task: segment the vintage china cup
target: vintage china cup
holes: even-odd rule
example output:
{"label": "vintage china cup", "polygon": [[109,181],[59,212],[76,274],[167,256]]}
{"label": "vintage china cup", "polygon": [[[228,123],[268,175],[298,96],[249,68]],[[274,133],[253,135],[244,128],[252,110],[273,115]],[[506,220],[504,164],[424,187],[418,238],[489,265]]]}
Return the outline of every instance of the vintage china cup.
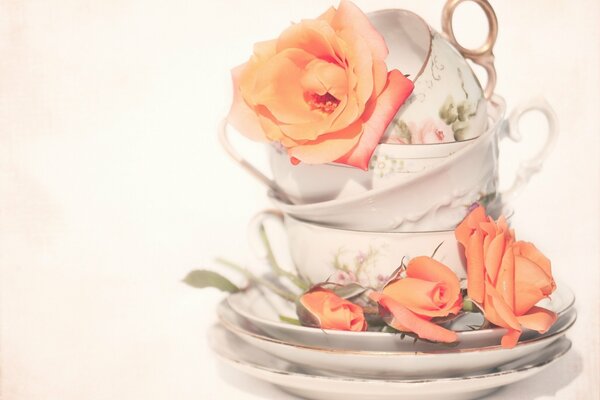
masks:
{"label": "vintage china cup", "polygon": [[249,327],[236,324],[234,320],[226,317],[219,320],[223,326],[249,344],[278,357],[305,367],[310,367],[326,373],[373,378],[392,378],[449,377],[477,372],[485,372],[504,364],[534,354],[555,342],[565,335],[567,329],[560,323],[556,331],[528,341],[521,341],[513,348],[507,349],[500,346],[478,347],[467,349],[451,349],[434,352],[421,352],[409,349],[402,351],[389,351],[343,350],[297,344],[270,338]]}
{"label": "vintage china cup", "polygon": [[[399,334],[379,332],[353,332],[330,330],[323,330],[281,322],[280,316],[296,318],[293,305],[268,291],[257,288],[251,288],[246,291],[231,295],[219,306],[218,313],[221,319],[228,319],[230,323],[244,327],[276,340],[307,346],[346,350],[436,352],[450,352],[458,350],[498,346],[502,336],[507,332],[505,328],[495,327],[473,331],[469,326],[481,325],[481,315],[470,313],[454,321],[449,327],[458,332],[458,344],[451,346],[423,341],[415,342],[413,338],[403,337]],[[549,309],[557,314],[559,318],[547,334],[561,333],[569,329],[576,319],[576,312],[573,307],[575,299],[574,295],[564,283],[559,282],[557,289],[550,298],[539,301],[538,306]],[[525,330],[521,336],[520,341],[525,342],[538,339],[543,335],[531,330]]]}
{"label": "vintage china cup", "polygon": [[[370,231],[415,232],[453,229],[464,218],[473,202],[494,200],[507,204],[523,189],[534,174],[540,171],[543,162],[550,152],[558,135],[557,117],[551,107],[542,99],[532,101],[514,110],[506,122],[503,118],[505,106],[502,98],[495,96],[489,103],[490,126],[487,131],[467,146],[447,157],[440,163],[419,173],[413,174],[403,182],[334,200],[310,204],[294,204],[279,197],[279,193],[271,191],[269,195],[276,208],[299,219],[339,228]],[[522,137],[518,125],[522,116],[531,111],[541,111],[548,121],[548,132],[542,147],[533,157],[520,165],[512,185],[502,193],[497,191],[499,142],[505,138],[518,142]],[[322,180],[328,179],[324,173]]]}
{"label": "vintage china cup", "polygon": [[[470,50],[461,46],[457,43],[452,30],[452,17],[457,4],[466,0],[455,0],[447,2],[443,16],[443,26],[446,39],[434,31],[417,15],[409,11],[396,9],[382,10],[369,14],[371,21],[386,39],[390,52],[387,62],[390,68],[397,68],[411,76],[415,83],[415,90],[389,127],[383,139],[383,143],[375,151],[367,171],[333,163],[321,165],[300,165],[293,167],[285,154],[274,146],[270,146],[269,154],[273,180],[268,178],[236,152],[229,140],[227,120],[220,125],[220,141],[230,156],[255,177],[283,198],[295,204],[308,204],[342,198],[375,188],[379,188],[402,182],[411,175],[434,165],[469,143],[457,143],[453,140],[467,140],[480,135],[486,130],[487,118],[485,98],[491,97],[495,83],[492,49],[497,36],[497,23],[495,15],[487,0],[473,0],[484,9],[490,29],[486,42],[480,49]],[[465,55],[488,69],[488,85],[484,95],[477,79],[463,57],[453,46]],[[452,141],[448,143],[424,144],[432,134],[436,140]],[[412,143],[412,146],[398,146],[397,143]]]}
{"label": "vintage china cup", "polygon": [[[370,21],[383,36],[388,46],[389,55],[386,61],[389,69],[397,68],[412,79],[415,86],[413,92],[398,112],[393,122],[388,128],[382,142],[398,144],[419,144],[443,141],[459,141],[477,137],[486,130],[486,105],[484,94],[477,78],[464,58],[446,38],[432,29],[421,17],[407,10],[395,9],[378,10],[369,14]],[[486,13],[486,18],[496,24],[495,14]],[[452,19],[453,9],[447,17]]]}
{"label": "vintage china cup", "polygon": [[369,379],[362,377],[356,378],[343,375],[325,375],[312,368],[301,368],[296,363],[287,361],[271,355],[248,344],[218,324],[209,331],[209,343],[211,348],[225,363],[239,371],[260,380],[276,385],[286,391],[304,398],[319,400],[452,400],[466,400],[479,398],[496,390],[502,386],[523,380],[539,372],[569,351],[571,343],[568,339],[562,338],[536,354],[499,367],[492,372],[486,373],[477,372],[471,375],[456,375],[450,378],[437,379],[429,377],[423,377],[416,379]]}

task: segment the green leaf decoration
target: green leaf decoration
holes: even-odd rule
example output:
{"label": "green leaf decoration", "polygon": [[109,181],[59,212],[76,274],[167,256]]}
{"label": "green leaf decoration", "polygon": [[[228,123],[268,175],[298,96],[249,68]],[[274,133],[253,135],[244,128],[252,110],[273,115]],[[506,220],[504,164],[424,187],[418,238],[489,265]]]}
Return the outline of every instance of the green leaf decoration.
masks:
{"label": "green leaf decoration", "polygon": [[301,326],[299,319],[288,317],[281,315],[279,315],[279,317],[280,321],[286,323],[294,325]]}
{"label": "green leaf decoration", "polygon": [[195,270],[188,273],[188,275],[184,278],[183,282],[195,288],[205,288],[210,287],[218,289],[225,292],[234,293],[240,291],[238,287],[225,277],[213,271],[207,270]]}

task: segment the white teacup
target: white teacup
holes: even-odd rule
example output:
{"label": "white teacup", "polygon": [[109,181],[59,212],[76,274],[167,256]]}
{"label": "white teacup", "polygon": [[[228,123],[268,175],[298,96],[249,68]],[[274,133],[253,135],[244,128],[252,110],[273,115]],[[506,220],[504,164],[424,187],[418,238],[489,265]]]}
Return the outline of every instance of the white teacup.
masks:
{"label": "white teacup", "polygon": [[[503,119],[505,108],[502,98],[496,96],[489,102],[488,113],[491,121],[488,130],[466,147],[447,157],[440,163],[420,173],[412,174],[403,182],[339,199],[319,203],[298,205],[282,199],[273,190],[270,194],[271,200],[278,209],[299,219],[339,228],[372,231],[383,231],[408,232],[453,229],[466,215],[468,207],[474,202],[501,198],[503,203],[509,203],[526,185],[531,177],[538,172],[554,144],[558,133],[557,118],[551,107],[543,100],[538,100],[515,109],[507,121]],[[510,188],[498,194],[498,143],[506,137],[518,142],[521,137],[517,123],[526,112],[540,110],[548,120],[548,134],[539,152],[532,158],[522,163]],[[326,182],[330,179],[324,173],[319,179]]]}
{"label": "white teacup", "polygon": [[317,165],[304,164],[292,165],[287,154],[273,146],[269,146],[269,159],[274,182],[292,203],[299,204],[308,204],[343,198],[362,193],[372,189],[383,188],[401,183],[411,178],[412,174],[419,173],[442,162],[450,155],[469,145],[473,140],[440,144],[418,145],[407,145],[379,144],[370,160],[369,169],[366,171],[336,163]]}
{"label": "white teacup", "polygon": [[[486,105],[484,93],[477,78],[461,53],[444,37],[429,26],[421,17],[407,10],[395,9],[387,9],[373,12],[368,15],[371,22],[384,38],[390,52],[386,61],[388,68],[396,68],[408,75],[415,85],[413,92],[401,108],[387,130],[381,143],[408,144],[425,144],[466,140],[476,137],[483,133],[486,127]],[[497,25],[496,18],[493,10],[485,13],[490,25]],[[452,19],[454,8],[444,14],[444,18]],[[487,40],[491,52],[495,40],[495,36]],[[494,88],[488,88],[487,92],[491,94]],[[493,80],[488,80],[489,84],[493,84]]]}
{"label": "white teacup", "polygon": [[[372,232],[338,229],[301,221],[288,215],[284,215],[276,211],[266,211],[257,215],[249,225],[250,234],[256,236],[267,220],[273,219],[283,225],[287,238],[291,258],[299,274],[313,284],[330,280],[334,282],[343,283],[355,282],[372,287],[378,287],[385,283],[390,274],[400,266],[403,261],[407,263],[410,258],[418,256],[431,256],[435,253],[435,259],[443,263],[453,270],[461,278],[466,277],[464,261],[453,230],[441,231],[401,233],[385,232]],[[267,235],[271,243],[280,248],[282,247],[281,238],[277,238]]]}

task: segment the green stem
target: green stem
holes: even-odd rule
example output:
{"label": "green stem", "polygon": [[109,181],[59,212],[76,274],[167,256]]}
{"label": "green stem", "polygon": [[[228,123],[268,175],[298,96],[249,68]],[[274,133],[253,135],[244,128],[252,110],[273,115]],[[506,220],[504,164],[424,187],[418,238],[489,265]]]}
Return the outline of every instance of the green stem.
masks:
{"label": "green stem", "polygon": [[269,241],[264,228],[261,227],[260,232],[260,236],[267,251],[267,258],[269,263],[274,270],[277,274],[285,277],[288,279],[304,292],[309,289],[309,285],[302,279],[296,275],[282,269],[277,262],[275,258]]}
{"label": "green stem", "polygon": [[225,259],[217,258],[216,261],[217,262],[238,272],[245,276],[247,279],[265,287],[272,291],[274,293],[286,300],[292,302],[296,302],[296,296],[279,288],[269,281],[257,276],[253,274],[245,268],[238,265]]}

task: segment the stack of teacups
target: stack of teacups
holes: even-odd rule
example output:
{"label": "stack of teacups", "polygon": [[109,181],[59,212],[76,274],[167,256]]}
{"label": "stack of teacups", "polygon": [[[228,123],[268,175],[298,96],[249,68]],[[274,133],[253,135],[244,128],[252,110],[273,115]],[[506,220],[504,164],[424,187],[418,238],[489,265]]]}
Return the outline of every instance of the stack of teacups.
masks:
{"label": "stack of teacups", "polygon": [[[387,64],[406,73],[416,86],[409,100],[402,106],[374,153],[367,171],[338,164],[292,165],[287,155],[275,146],[268,146],[272,180],[241,157],[229,143],[227,121],[222,125],[221,142],[232,157],[269,188],[269,196],[277,210],[262,212],[251,224],[254,231],[271,218],[283,224],[296,273],[312,284],[327,281],[356,282],[369,287],[380,287],[405,258],[432,254],[462,278],[466,278],[464,256],[454,237],[454,229],[476,201],[487,206],[490,215],[507,214],[507,204],[539,169],[556,138],[557,124],[553,111],[542,99],[516,109],[506,119],[504,99],[493,94],[495,79],[492,51],[497,31],[495,14],[486,0],[475,0],[484,9],[491,30],[483,48],[473,51],[457,45],[452,32],[452,13],[461,0],[449,0],[444,11],[444,36],[434,31],[418,16],[406,10],[383,10],[368,15],[372,23],[385,38],[390,52]],[[295,317],[293,306],[258,288],[232,295],[219,307],[221,326],[212,331],[212,347],[226,360],[250,374],[307,397],[327,399],[436,398],[443,392],[447,399],[474,398],[500,386],[527,377],[567,351],[571,343],[562,337],[576,318],[573,295],[563,286],[546,306],[560,316],[556,324],[545,334],[527,330],[514,350],[499,347],[499,339],[506,331],[499,327],[468,332],[468,327],[482,321],[460,320],[453,329],[461,331],[459,345],[451,348],[380,332],[361,333],[326,331],[287,324],[280,319]],[[502,192],[498,188],[499,141],[507,137],[517,142],[521,136],[517,126],[522,115],[534,109],[542,112],[548,120],[548,136],[541,150],[519,168],[512,186]],[[488,73],[488,84],[484,91],[464,57],[482,64]]]}

